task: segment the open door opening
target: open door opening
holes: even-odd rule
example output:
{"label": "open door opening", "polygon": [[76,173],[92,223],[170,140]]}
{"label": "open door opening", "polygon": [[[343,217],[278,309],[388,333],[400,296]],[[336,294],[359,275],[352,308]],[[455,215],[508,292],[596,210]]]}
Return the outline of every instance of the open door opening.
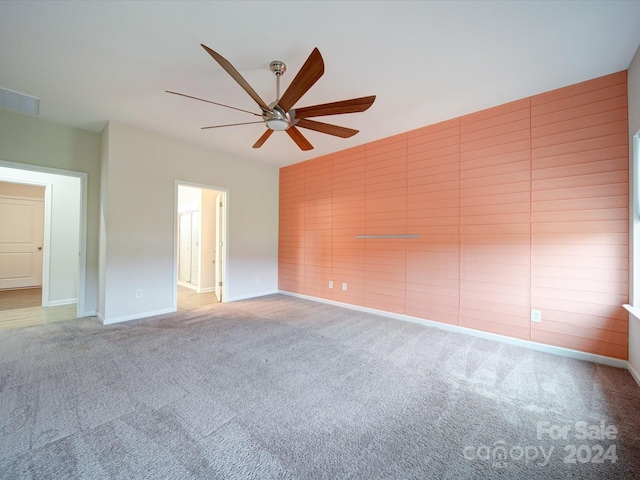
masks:
{"label": "open door opening", "polygon": [[[8,294],[3,310],[12,310],[11,315],[17,325],[36,324],[46,318],[59,320],[90,316],[85,310],[86,242],[86,174],[36,166],[19,164],[0,160],[0,248],[0,290]],[[21,298],[13,296],[12,291],[24,294]],[[41,291],[27,297],[27,292]]]}
{"label": "open door opening", "polygon": [[224,301],[224,282],[226,241],[225,218],[226,192],[212,187],[206,187],[189,184],[178,184],[177,189],[176,234],[176,297],[178,310],[210,305]]}

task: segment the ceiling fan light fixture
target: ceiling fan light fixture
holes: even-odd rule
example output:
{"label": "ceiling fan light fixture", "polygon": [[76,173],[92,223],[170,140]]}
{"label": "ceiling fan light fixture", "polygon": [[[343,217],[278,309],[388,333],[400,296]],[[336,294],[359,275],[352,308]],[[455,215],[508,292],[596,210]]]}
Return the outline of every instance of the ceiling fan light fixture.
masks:
{"label": "ceiling fan light fixture", "polygon": [[272,110],[263,112],[263,117],[265,121],[266,126],[271,130],[276,131],[283,131],[288,129],[291,124],[291,120],[290,115],[286,112],[275,102],[268,107]]}
{"label": "ceiling fan light fixture", "polygon": [[266,124],[269,129],[276,131],[282,131],[286,130],[289,126],[289,123],[285,120],[284,120],[276,118],[274,119],[270,119],[266,121]]}

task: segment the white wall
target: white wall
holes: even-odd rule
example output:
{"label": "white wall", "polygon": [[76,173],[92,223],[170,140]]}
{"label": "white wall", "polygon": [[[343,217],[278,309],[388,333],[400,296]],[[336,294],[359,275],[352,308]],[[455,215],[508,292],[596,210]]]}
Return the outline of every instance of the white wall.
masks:
{"label": "white wall", "polygon": [[78,283],[78,266],[80,247],[79,243],[80,233],[80,213],[81,183],[79,178],[63,176],[52,184],[52,210],[51,225],[49,301],[49,305],[63,304],[77,301]]}
{"label": "white wall", "polygon": [[[176,180],[228,190],[228,212],[227,301],[277,292],[278,216],[278,168],[233,157],[198,146],[115,122],[110,122],[107,139],[106,189],[105,227],[100,240],[106,243],[106,263],[105,282],[101,292],[105,299],[104,311],[99,312],[103,323],[112,323],[172,311],[175,261],[174,245],[175,217],[174,192]],[[143,289],[143,298],[135,298],[136,289]]]}
{"label": "white wall", "polygon": [[31,116],[0,109],[0,160],[22,164],[40,166],[88,174],[87,187],[87,204],[86,273],[84,284],[84,295],[85,315],[94,315],[97,307],[98,281],[98,220],[100,169],[100,135],[95,133],[61,125]]}
{"label": "white wall", "polygon": [[180,185],[178,189],[178,213],[182,213],[194,211],[199,211],[201,206],[201,189],[199,188],[184,185]]}
{"label": "white wall", "polygon": [[[633,155],[634,135],[640,131],[640,49],[639,47],[628,70],[628,99],[630,147],[630,177],[638,177],[640,173],[636,170],[638,166],[633,164]],[[630,314],[629,319],[629,343],[628,362],[633,375],[638,383],[640,383],[640,319]],[[632,274],[630,291],[632,304],[636,307],[640,306],[640,298],[636,298],[635,292],[640,292],[640,285],[634,284],[640,281],[640,259],[633,255],[635,249],[636,256],[639,252],[637,248],[630,248],[630,270]],[[640,230],[638,204],[639,191],[633,191],[630,196],[631,206],[630,210],[631,222],[632,240],[631,245],[636,245],[640,243]],[[636,189],[640,188],[639,184]]]}
{"label": "white wall", "polygon": [[78,282],[78,270],[80,227],[80,209],[81,183],[80,178],[67,176],[8,168],[0,165],[0,180],[43,184],[51,184],[52,193],[51,200],[51,233],[49,247],[49,305],[59,305],[77,302]]}

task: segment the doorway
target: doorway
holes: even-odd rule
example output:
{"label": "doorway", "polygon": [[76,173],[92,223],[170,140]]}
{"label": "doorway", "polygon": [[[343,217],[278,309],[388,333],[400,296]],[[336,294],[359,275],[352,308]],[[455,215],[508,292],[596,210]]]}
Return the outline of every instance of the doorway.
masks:
{"label": "doorway", "polygon": [[219,188],[192,184],[177,183],[176,217],[176,309],[185,309],[223,302],[225,295],[226,247],[226,191]]}
{"label": "doorway", "polygon": [[188,211],[179,213],[178,232],[178,283],[188,288],[193,288],[201,292],[200,283],[200,257],[201,259],[200,244],[201,239],[200,232],[200,210]]}
{"label": "doorway", "polygon": [[[86,248],[86,192],[87,174],[9,162],[0,160],[0,182],[5,199],[9,198],[2,208],[3,226],[10,224],[0,235],[4,243],[0,248],[7,254],[6,248],[12,249],[9,262],[1,268],[5,293],[11,289],[25,286],[29,289],[39,283],[41,293],[33,295],[23,291],[20,297],[8,295],[0,316],[0,323],[10,318],[12,325],[23,326],[24,321],[37,324],[86,316],[84,303]],[[43,237],[36,239],[36,230],[43,230]],[[37,223],[37,229],[28,232],[29,223],[35,227]],[[33,253],[18,250],[32,247]],[[23,222],[30,216],[32,221]],[[25,241],[30,236],[30,242]]]}

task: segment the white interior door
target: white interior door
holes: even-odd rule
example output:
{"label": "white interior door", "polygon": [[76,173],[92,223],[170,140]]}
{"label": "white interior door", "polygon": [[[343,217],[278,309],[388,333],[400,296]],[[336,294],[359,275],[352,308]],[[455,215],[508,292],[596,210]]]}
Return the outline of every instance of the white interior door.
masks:
{"label": "white interior door", "polygon": [[222,192],[217,195],[216,202],[217,209],[216,220],[216,237],[215,260],[215,290],[216,296],[219,302],[222,302],[223,275],[223,257],[222,253],[223,249],[223,239],[224,237],[223,232],[224,218],[223,213],[224,209],[223,205],[224,199],[224,193]]}
{"label": "white interior door", "polygon": [[44,202],[39,200],[25,200],[0,197],[0,289],[35,287],[42,286],[44,220]]}

